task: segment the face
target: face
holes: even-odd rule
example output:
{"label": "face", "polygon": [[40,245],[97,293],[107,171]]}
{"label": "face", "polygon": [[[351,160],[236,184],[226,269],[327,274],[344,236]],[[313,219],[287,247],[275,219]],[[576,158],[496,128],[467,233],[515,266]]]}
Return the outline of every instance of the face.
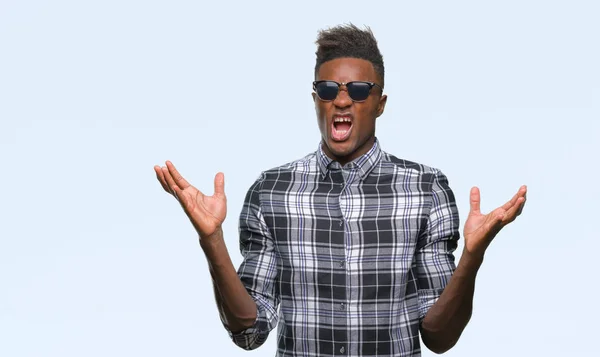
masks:
{"label": "face", "polygon": [[[341,86],[336,99],[329,101],[321,101],[313,91],[313,95],[319,128],[321,133],[324,152],[331,158],[338,161],[343,165],[365,154],[372,146],[375,140],[375,120],[383,113],[386,102],[388,96],[382,94],[380,88],[376,86],[372,88],[369,97],[363,102],[353,102],[348,93],[345,86]],[[340,83],[347,83],[353,81],[362,81],[373,82],[381,85],[381,80],[376,73],[372,63],[366,60],[353,58],[339,58],[323,63],[319,68],[316,80],[331,80]]]}

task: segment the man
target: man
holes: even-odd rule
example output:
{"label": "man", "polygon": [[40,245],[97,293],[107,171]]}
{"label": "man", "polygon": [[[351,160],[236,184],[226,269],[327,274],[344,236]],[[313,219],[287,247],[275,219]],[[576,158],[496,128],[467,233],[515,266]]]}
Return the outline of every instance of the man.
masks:
{"label": "man", "polygon": [[420,356],[419,332],[425,345],[435,353],[443,353],[456,344],[471,315],[475,278],[489,244],[502,227],[511,222],[520,214],[525,202],[526,187],[522,187],[510,201],[487,215],[480,213],[480,196],[477,187],[471,190],[469,215],[464,228],[464,251],[456,267],[453,254],[459,237],[459,219],[454,196],[443,173],[436,169],[397,158],[383,151],[375,135],[375,122],[385,109],[383,60],[372,32],[349,25],[321,31],[319,35],[313,96],[321,138],[317,151],[303,158],[262,173],[248,191],[240,218],[240,247],[244,259],[237,273],[228,255],[221,227],[226,215],[226,200],[223,173],[216,174],[214,196],[206,196],[187,182],[170,162],[154,169],[163,188],[177,198],[197,231],[210,268],[217,303],[223,324],[236,344],[248,350],[262,346],[272,328],[278,326],[278,356]]}

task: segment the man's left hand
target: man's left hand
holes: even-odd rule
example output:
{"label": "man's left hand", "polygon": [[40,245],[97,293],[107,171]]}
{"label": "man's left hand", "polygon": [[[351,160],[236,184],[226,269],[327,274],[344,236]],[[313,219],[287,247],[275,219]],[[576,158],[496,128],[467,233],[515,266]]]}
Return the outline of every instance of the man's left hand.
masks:
{"label": "man's left hand", "polygon": [[480,212],[480,190],[476,187],[472,188],[470,194],[470,211],[464,227],[464,235],[466,252],[475,256],[483,257],[485,251],[493,239],[502,228],[516,219],[521,213],[525,204],[526,199],[527,187],[523,185],[512,199],[500,207],[485,215]]}

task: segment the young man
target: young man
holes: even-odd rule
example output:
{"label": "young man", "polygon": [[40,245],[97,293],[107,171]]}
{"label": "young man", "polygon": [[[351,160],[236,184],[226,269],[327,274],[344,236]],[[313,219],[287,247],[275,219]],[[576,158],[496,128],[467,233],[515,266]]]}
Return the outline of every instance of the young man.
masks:
{"label": "young man", "polygon": [[278,356],[420,356],[419,335],[430,350],[440,354],[455,345],[471,316],[475,279],[486,249],[499,230],[518,216],[524,206],[526,189],[524,185],[508,203],[486,215],[479,211],[480,197],[477,187],[471,190],[471,209],[464,228],[464,251],[456,267],[453,254],[459,238],[459,218],[454,196],[443,173],[436,169],[397,158],[383,151],[375,135],[375,122],[385,109],[383,60],[372,32],[349,25],[321,31],[319,35],[313,96],[321,138],[318,149],[306,157],[262,173],[248,191],[240,218],[240,247],[244,259],[237,273],[228,255],[221,227],[226,215],[226,202],[223,173],[216,174],[214,196],[206,196],[184,180],[171,163],[154,169],[163,188],[177,198],[197,231],[210,268],[217,302],[223,324],[236,344],[245,349],[254,349],[262,345],[273,328],[278,325]]}

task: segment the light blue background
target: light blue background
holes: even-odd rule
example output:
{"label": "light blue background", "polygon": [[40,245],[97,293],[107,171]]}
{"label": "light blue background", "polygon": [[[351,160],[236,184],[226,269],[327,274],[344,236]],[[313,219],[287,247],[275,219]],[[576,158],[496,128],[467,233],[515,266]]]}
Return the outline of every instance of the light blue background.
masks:
{"label": "light blue background", "polygon": [[[499,235],[490,248],[478,278],[473,317],[460,342],[446,356],[591,356],[598,329],[598,230],[600,107],[599,7],[595,1],[533,1],[373,2],[361,1],[303,2],[95,1],[0,1],[0,188],[0,356],[247,356],[231,342],[219,322],[206,263],[192,227],[175,200],[162,191],[152,167],[171,159],[194,185],[212,195],[214,173],[225,172],[229,209],[224,231],[235,266],[241,261],[237,243],[237,219],[246,190],[261,171],[298,158],[318,148],[319,135],[310,94],[317,30],[348,21],[373,27],[385,59],[388,105],[376,128],[384,151],[439,168],[449,177],[465,222],[470,187],[477,184],[482,190],[482,209],[487,212],[508,200],[522,183],[529,186],[528,203],[523,215]],[[274,334],[253,356],[274,356],[276,339]]]}

